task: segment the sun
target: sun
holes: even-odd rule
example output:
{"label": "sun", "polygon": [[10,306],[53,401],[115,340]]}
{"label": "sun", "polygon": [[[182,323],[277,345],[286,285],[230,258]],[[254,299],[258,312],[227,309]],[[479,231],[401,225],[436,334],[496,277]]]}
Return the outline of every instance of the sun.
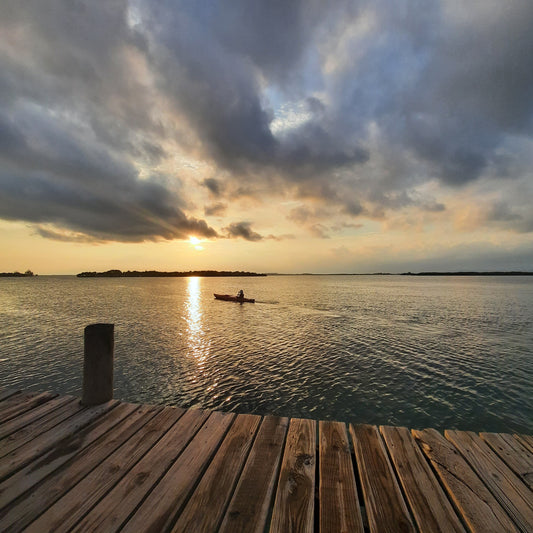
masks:
{"label": "sun", "polygon": [[195,236],[190,236],[189,239],[189,243],[194,246],[195,249],[200,251],[204,249],[200,244],[202,241],[198,238]]}

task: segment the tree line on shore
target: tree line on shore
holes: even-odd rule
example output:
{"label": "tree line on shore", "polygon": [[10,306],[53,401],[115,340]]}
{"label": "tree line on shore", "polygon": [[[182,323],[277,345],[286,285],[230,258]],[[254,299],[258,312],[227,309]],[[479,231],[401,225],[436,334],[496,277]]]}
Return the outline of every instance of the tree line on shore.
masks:
{"label": "tree line on shore", "polygon": [[266,276],[266,274],[252,272],[236,271],[227,271],[205,270],[181,272],[162,272],[153,270],[147,271],[127,271],[123,272],[117,269],[114,269],[103,272],[84,272],[77,274],[77,277],[197,277],[229,277],[252,276]]}
{"label": "tree line on shore", "polygon": [[30,270],[26,270],[23,274],[17,271],[13,272],[10,272],[0,273],[0,277],[32,277],[36,275]]}

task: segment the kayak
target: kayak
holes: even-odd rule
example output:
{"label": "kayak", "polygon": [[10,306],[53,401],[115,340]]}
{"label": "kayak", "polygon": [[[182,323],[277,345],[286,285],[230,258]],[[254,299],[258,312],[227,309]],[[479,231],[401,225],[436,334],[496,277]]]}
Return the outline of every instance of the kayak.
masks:
{"label": "kayak", "polygon": [[241,303],[245,302],[250,303],[255,303],[255,299],[245,298],[240,298],[236,296],[228,295],[217,294],[215,293],[214,295],[215,299],[227,301],[237,302]]}

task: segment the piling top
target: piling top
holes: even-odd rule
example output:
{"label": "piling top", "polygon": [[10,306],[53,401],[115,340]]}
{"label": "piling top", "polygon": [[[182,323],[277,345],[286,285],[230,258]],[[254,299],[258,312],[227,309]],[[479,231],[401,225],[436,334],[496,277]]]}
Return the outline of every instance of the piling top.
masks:
{"label": "piling top", "polygon": [[84,330],[85,333],[100,332],[104,333],[107,332],[111,332],[111,334],[114,330],[114,324],[108,323],[94,323],[96,324],[91,324],[86,326]]}

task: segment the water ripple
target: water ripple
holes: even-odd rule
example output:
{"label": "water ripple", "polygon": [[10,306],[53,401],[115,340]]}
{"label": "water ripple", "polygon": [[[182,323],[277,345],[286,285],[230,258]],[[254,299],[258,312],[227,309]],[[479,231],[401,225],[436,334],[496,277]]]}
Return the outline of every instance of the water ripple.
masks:
{"label": "water ripple", "polygon": [[[529,278],[440,278],[300,276],[247,279],[82,279],[46,276],[32,279],[0,279],[0,385],[80,394],[84,325],[93,322],[115,322],[115,396],[125,400],[247,412],[409,426],[532,433],[533,280]],[[256,305],[237,305],[213,300],[212,292],[235,292],[241,286],[258,300]]]}

